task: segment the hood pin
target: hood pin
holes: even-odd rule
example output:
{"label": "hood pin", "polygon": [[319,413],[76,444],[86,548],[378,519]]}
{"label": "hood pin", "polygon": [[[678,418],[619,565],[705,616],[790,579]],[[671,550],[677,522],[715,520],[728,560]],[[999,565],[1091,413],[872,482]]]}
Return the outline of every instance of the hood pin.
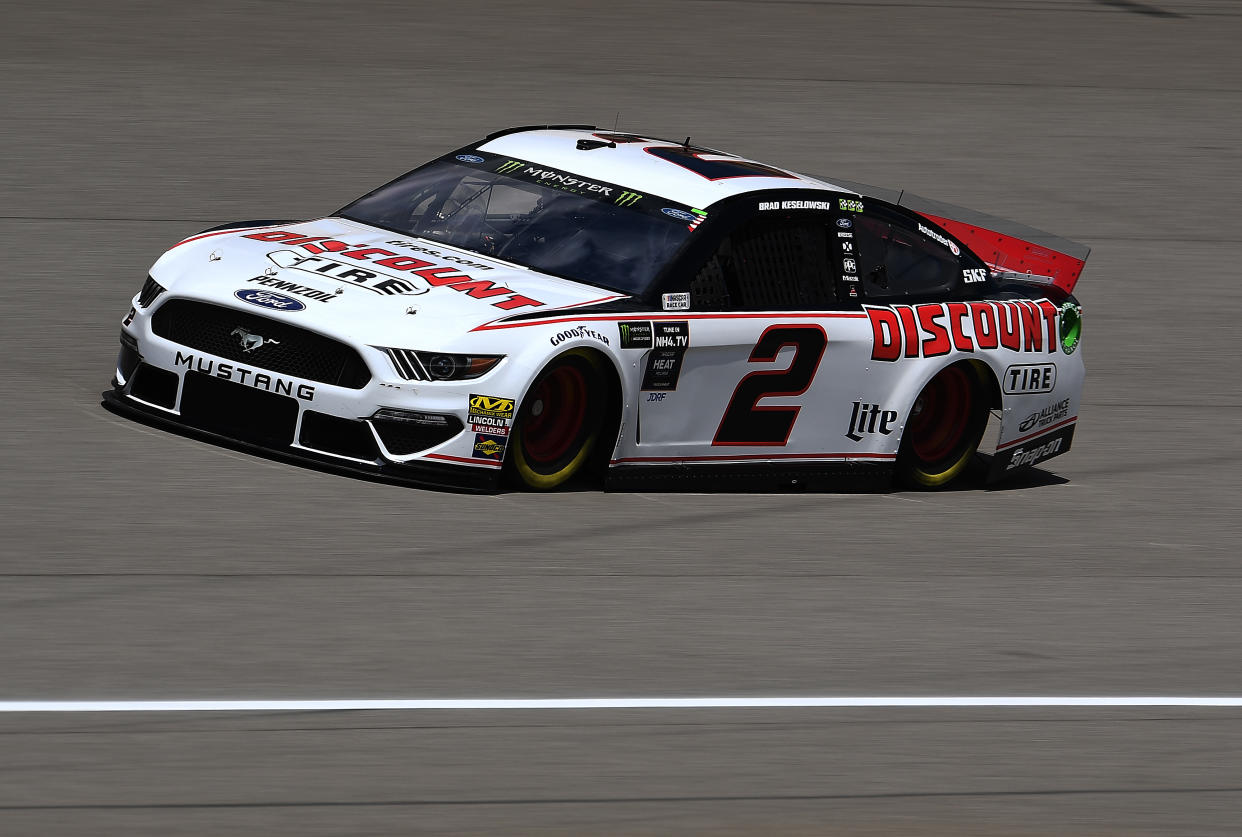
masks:
{"label": "hood pin", "polygon": [[218,261],[222,258],[218,250],[213,250],[208,256],[208,261]]}

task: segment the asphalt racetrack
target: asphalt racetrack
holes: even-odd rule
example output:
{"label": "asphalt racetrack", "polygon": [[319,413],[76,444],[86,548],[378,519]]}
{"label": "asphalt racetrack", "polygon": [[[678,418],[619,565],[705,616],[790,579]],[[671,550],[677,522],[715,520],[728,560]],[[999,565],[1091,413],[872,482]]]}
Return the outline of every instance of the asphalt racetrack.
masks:
{"label": "asphalt racetrack", "polygon": [[[3,259],[0,700],[707,697],[786,695],[1242,695],[1238,290],[1242,178],[1242,8],[1228,0],[895,0],[470,3],[8,2],[0,58]],[[383,485],[294,467],[147,428],[100,408],[118,347],[118,324],[152,261],[177,239],[226,220],[315,217],[434,155],[507,125],[584,121],[612,127],[692,140],[801,170],[907,190],[1027,223],[1093,247],[1081,284],[1088,384],[1073,450],[1019,486],[940,493],[721,495],[600,494],[464,496]],[[1092,835],[1237,834],[1242,813],[1242,711],[1229,708],[1004,707],[1000,708],[739,708],[0,714],[0,834],[265,835],[448,833]]]}

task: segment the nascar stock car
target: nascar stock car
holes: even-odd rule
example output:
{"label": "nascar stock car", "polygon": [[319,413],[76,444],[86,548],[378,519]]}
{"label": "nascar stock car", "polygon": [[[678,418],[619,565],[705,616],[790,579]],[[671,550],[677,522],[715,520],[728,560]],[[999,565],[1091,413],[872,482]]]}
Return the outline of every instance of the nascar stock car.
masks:
{"label": "nascar stock car", "polygon": [[1011,476],[1070,449],[1082,390],[1081,310],[1071,294],[1088,254],[1084,246],[960,208],[847,182],[815,178],[691,144],[581,126],[511,128],[429,162],[321,219],[229,224],[189,237],[158,258],[123,320],[119,361],[106,405],[229,443],[420,484],[488,492],[506,484],[537,490],[554,489],[577,475],[604,475],[606,487],[700,485],[722,488],[901,483],[926,489],[948,485],[974,461],[986,428],[1000,424],[988,478]]}

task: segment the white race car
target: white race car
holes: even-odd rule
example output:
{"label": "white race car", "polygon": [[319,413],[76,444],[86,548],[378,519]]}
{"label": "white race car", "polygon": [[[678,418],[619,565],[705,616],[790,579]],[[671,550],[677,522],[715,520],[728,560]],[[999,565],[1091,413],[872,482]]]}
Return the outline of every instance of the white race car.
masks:
{"label": "white race car", "polygon": [[978,449],[993,410],[1001,420],[989,477],[1014,474],[1070,449],[1082,390],[1081,312],[1071,293],[1088,254],[1085,247],[976,213],[840,181],[829,182],[693,145],[580,126],[547,126],[504,130],[422,166],[323,219],[230,224],[185,239],[157,260],[122,323],[120,356],[107,405],[217,439],[335,467],[457,489],[557,488],[576,476],[603,475],[606,486],[750,488],[855,484],[940,487],[961,475]]}

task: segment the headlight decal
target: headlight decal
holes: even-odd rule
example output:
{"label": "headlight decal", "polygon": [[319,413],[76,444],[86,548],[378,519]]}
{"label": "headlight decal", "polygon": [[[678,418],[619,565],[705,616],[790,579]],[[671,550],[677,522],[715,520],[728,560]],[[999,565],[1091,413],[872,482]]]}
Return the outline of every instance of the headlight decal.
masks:
{"label": "headlight decal", "polygon": [[405,380],[433,381],[469,380],[481,377],[493,368],[504,357],[497,355],[469,355],[378,347],[387,354],[398,374]]}

